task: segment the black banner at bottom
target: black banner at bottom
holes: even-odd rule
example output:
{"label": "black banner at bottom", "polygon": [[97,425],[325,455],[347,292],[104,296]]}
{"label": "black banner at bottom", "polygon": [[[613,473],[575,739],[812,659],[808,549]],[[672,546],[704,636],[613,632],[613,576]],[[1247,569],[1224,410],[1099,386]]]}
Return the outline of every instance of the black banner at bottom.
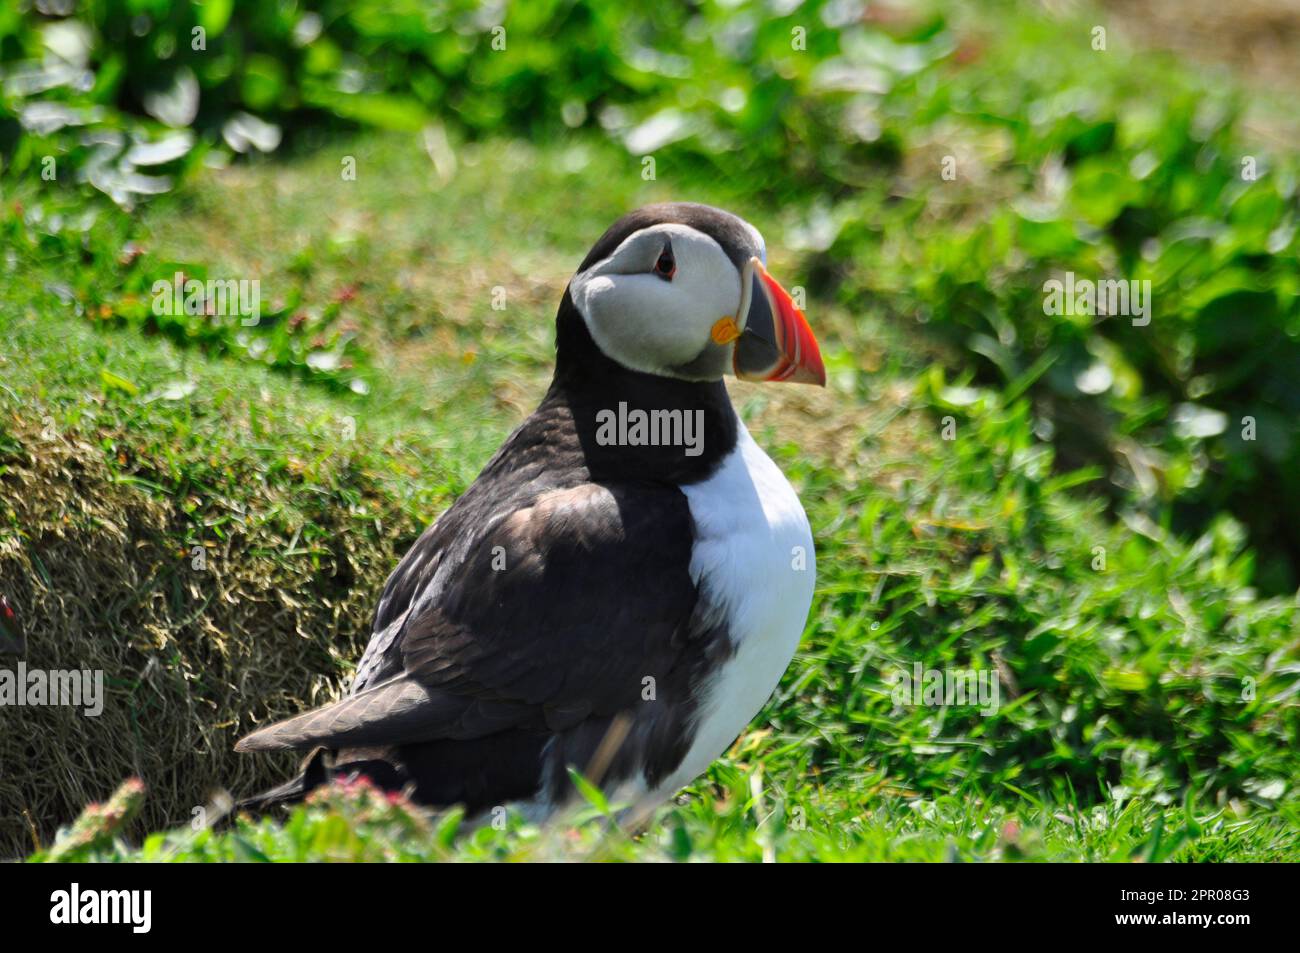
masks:
{"label": "black banner at bottom", "polygon": [[[531,939],[544,924],[578,926],[589,917],[650,918],[637,932],[665,918],[672,922],[751,905],[768,916],[791,918],[789,927],[807,931],[810,913],[868,920],[872,933],[891,922],[904,929],[960,931],[963,924],[982,933],[1079,938],[1135,933],[1182,942],[1194,935],[1230,943],[1260,929],[1275,931],[1291,919],[1282,908],[1295,902],[1287,871],[1276,865],[1174,866],[1116,865],[864,865],[852,871],[836,865],[758,872],[752,882],[730,870],[724,885],[705,870],[604,871],[599,882],[588,881],[591,871],[550,872],[457,867],[302,865],[4,865],[0,870],[8,938],[15,941],[33,931],[130,943],[161,937],[211,940],[299,940],[318,935],[334,941],[437,928],[486,926],[494,943],[512,926]],[[1041,927],[1052,934],[1024,933]]]}

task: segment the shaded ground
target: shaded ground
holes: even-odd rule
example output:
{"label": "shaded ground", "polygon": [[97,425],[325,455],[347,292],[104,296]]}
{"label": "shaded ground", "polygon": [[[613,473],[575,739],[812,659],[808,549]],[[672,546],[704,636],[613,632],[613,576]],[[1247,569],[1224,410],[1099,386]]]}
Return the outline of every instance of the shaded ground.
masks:
{"label": "shaded ground", "polygon": [[1132,45],[1167,50],[1200,62],[1228,65],[1237,79],[1283,93],[1292,93],[1300,87],[1300,3],[1295,0],[1236,0],[1226,3],[1215,0],[1103,0],[1102,6],[1118,16]]}

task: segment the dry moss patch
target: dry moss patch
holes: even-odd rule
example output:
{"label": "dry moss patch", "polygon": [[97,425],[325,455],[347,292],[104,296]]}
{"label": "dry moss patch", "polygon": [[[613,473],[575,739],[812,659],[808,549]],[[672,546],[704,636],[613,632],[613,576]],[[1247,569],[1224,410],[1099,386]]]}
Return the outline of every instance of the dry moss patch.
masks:
{"label": "dry moss patch", "polygon": [[[54,705],[6,708],[0,721],[0,857],[25,853],[132,774],[141,777],[152,792],[138,822],[140,831],[183,823],[220,788],[244,792],[281,776],[291,763],[233,755],[233,740],[259,722],[320,703],[339,691],[350,661],[363,647],[375,598],[399,548],[407,545],[420,524],[383,500],[372,477],[348,458],[321,462],[328,483],[353,502],[321,495],[314,506],[256,472],[230,474],[248,490],[239,502],[192,491],[182,497],[153,491],[111,469],[102,445],[113,444],[119,465],[132,452],[122,434],[54,433],[25,416],[9,414],[0,456],[0,586],[21,613],[27,633],[26,668],[103,672],[103,713],[88,717],[82,708]],[[136,473],[163,472],[163,463],[143,455],[130,461]],[[304,543],[303,527],[310,525],[315,542]],[[12,656],[0,665],[16,669]]]}

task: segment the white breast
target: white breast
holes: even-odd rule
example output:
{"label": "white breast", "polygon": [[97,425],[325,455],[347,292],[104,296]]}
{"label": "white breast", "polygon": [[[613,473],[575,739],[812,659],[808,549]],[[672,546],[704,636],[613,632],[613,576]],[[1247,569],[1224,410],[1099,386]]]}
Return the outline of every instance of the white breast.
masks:
{"label": "white breast", "polygon": [[810,525],[794,489],[766,453],[756,444],[741,421],[737,446],[709,480],[683,488],[697,530],[690,570],[703,595],[723,613],[737,652],[717,669],[705,689],[694,740],[679,769],[644,800],[655,803],[694,779],[725,751],[769,698],[794,655],[806,622],[815,585],[815,562]]}

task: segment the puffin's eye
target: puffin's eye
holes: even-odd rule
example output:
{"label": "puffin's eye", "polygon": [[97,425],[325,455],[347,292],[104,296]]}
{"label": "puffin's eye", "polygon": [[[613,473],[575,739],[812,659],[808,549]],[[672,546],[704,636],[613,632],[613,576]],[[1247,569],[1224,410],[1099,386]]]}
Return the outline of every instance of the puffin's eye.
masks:
{"label": "puffin's eye", "polygon": [[663,279],[671,281],[676,269],[674,257],[670,246],[665,246],[654,266],[654,273]]}

